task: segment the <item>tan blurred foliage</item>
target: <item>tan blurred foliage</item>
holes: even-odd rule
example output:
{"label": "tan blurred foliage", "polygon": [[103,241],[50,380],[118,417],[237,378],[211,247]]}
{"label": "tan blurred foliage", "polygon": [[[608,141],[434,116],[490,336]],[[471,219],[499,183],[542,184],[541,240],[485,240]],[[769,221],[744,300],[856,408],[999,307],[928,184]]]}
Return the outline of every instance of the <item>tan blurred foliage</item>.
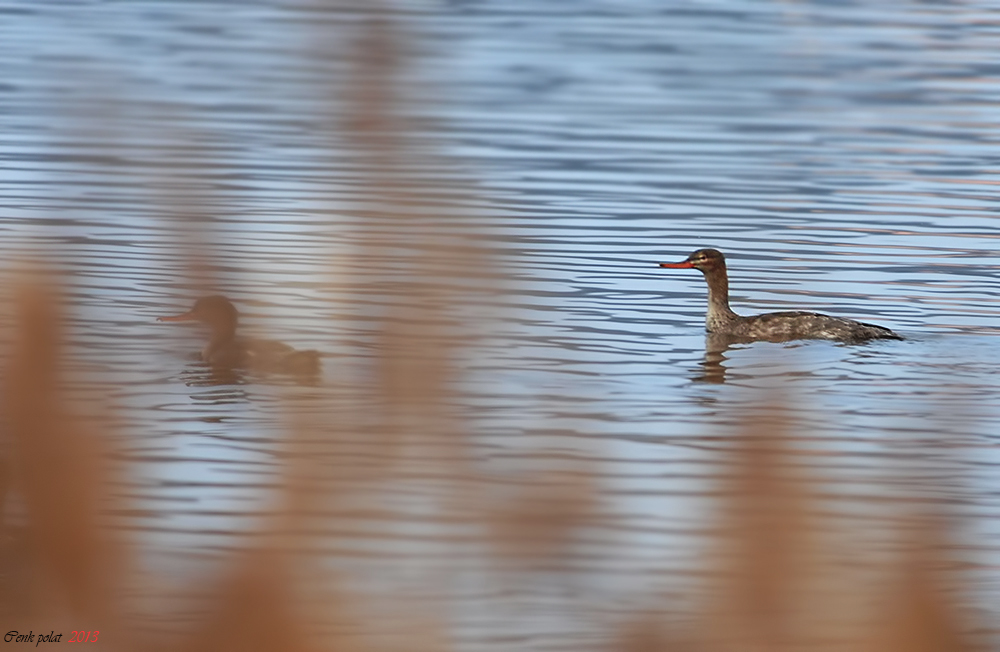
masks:
{"label": "tan blurred foliage", "polygon": [[109,616],[115,548],[109,533],[100,526],[107,475],[102,469],[103,438],[109,423],[82,419],[72,408],[74,396],[59,368],[63,351],[63,308],[57,279],[35,270],[26,272],[13,289],[14,328],[9,337],[4,376],[3,409],[6,434],[11,439],[7,462],[13,491],[23,500],[28,516],[27,529],[5,539],[8,554],[3,602],[13,614],[24,616],[45,614],[61,621],[65,616],[82,614],[99,620]]}

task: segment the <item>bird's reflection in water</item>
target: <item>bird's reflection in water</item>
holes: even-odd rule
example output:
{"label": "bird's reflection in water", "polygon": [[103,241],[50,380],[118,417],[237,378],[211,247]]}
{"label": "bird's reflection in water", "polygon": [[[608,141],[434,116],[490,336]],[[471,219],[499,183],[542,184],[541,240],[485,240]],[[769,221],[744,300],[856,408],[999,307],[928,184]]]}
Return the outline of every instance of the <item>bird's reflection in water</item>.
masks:
{"label": "bird's reflection in water", "polygon": [[179,376],[187,387],[212,387],[227,388],[235,400],[246,400],[247,393],[241,387],[250,383],[259,382],[270,384],[292,385],[314,387],[320,385],[321,373],[275,373],[269,374],[248,371],[239,367],[211,365],[199,361],[190,363]]}
{"label": "bird's reflection in water", "polygon": [[727,375],[727,369],[725,365],[728,358],[725,354],[736,344],[741,343],[739,339],[725,335],[710,333],[706,333],[704,358],[692,378],[692,382],[699,382],[715,384],[725,384]]}
{"label": "bird's reflection in water", "polygon": [[243,387],[246,383],[243,372],[237,369],[227,368],[217,368],[200,362],[190,364],[180,375],[181,379],[188,388],[215,388],[210,391],[202,392],[192,395],[192,399],[204,403],[218,404],[241,403],[248,401],[249,394]]}

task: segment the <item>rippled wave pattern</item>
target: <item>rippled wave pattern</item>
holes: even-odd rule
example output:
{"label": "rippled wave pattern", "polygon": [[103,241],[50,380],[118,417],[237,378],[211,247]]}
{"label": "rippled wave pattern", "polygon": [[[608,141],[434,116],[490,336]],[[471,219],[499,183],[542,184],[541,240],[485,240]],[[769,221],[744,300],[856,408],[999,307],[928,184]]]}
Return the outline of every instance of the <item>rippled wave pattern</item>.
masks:
{"label": "rippled wave pattern", "polygon": [[[996,257],[997,7],[990,3],[530,0],[422,2],[14,2],[0,8],[0,250],[3,254],[0,623],[9,631],[101,633],[86,649],[241,650],[968,650],[991,647],[1000,632],[1000,474]],[[821,342],[714,344],[704,335],[705,283],[698,273],[657,268],[704,246],[726,252],[736,311],[814,310],[890,327],[907,339],[852,346]],[[196,358],[206,335],[195,325],[156,322],[220,292],[236,302],[243,330],[322,352],[320,377],[208,367]]]}

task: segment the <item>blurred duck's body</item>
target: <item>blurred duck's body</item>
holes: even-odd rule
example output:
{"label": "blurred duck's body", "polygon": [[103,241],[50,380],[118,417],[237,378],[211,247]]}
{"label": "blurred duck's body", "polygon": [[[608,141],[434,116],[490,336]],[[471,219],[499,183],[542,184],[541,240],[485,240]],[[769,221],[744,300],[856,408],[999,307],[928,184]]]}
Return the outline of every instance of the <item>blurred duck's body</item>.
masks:
{"label": "blurred duck's body", "polygon": [[706,315],[706,330],[711,333],[730,337],[735,340],[754,341],[786,341],[804,339],[822,339],[853,343],[860,343],[878,339],[904,339],[885,327],[817,313],[801,311],[784,311],[744,317],[731,310],[728,299],[728,278],[725,259],[722,253],[714,249],[701,249],[692,253],[686,260],[676,263],[660,263],[661,268],[693,268],[702,272],[708,285],[708,309]]}
{"label": "blurred duck's body", "polygon": [[244,368],[267,373],[312,374],[319,372],[319,353],[314,350],[299,351],[288,345],[277,341],[245,338],[237,336],[238,311],[226,297],[218,295],[199,298],[190,311],[178,315],[161,317],[157,321],[197,321],[208,326],[210,333],[210,340],[201,353],[202,360],[215,368]]}

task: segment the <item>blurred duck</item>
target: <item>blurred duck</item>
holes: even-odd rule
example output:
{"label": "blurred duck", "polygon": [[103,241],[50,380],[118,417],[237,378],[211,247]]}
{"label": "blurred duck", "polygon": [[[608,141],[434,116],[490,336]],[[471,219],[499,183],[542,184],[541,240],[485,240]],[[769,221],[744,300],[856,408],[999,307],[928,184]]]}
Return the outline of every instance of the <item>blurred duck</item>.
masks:
{"label": "blurred duck", "polygon": [[704,275],[708,286],[708,308],[706,316],[706,330],[710,333],[729,337],[735,340],[754,341],[784,341],[804,339],[821,339],[839,341],[847,343],[860,343],[878,339],[902,340],[903,338],[885,327],[817,313],[800,311],[788,311],[768,313],[752,316],[740,316],[730,309],[728,297],[728,278],[725,257],[719,250],[707,248],[695,251],[683,261],[675,263],[659,263],[662,268],[695,268]]}
{"label": "blurred duck", "polygon": [[211,338],[201,353],[201,359],[213,367],[220,368],[246,368],[265,373],[302,374],[314,374],[320,372],[319,353],[314,350],[297,351],[288,345],[277,341],[241,338],[237,336],[238,313],[234,305],[225,296],[216,295],[198,298],[191,310],[178,315],[159,317],[158,321],[170,322],[177,321],[197,321],[208,326]]}

